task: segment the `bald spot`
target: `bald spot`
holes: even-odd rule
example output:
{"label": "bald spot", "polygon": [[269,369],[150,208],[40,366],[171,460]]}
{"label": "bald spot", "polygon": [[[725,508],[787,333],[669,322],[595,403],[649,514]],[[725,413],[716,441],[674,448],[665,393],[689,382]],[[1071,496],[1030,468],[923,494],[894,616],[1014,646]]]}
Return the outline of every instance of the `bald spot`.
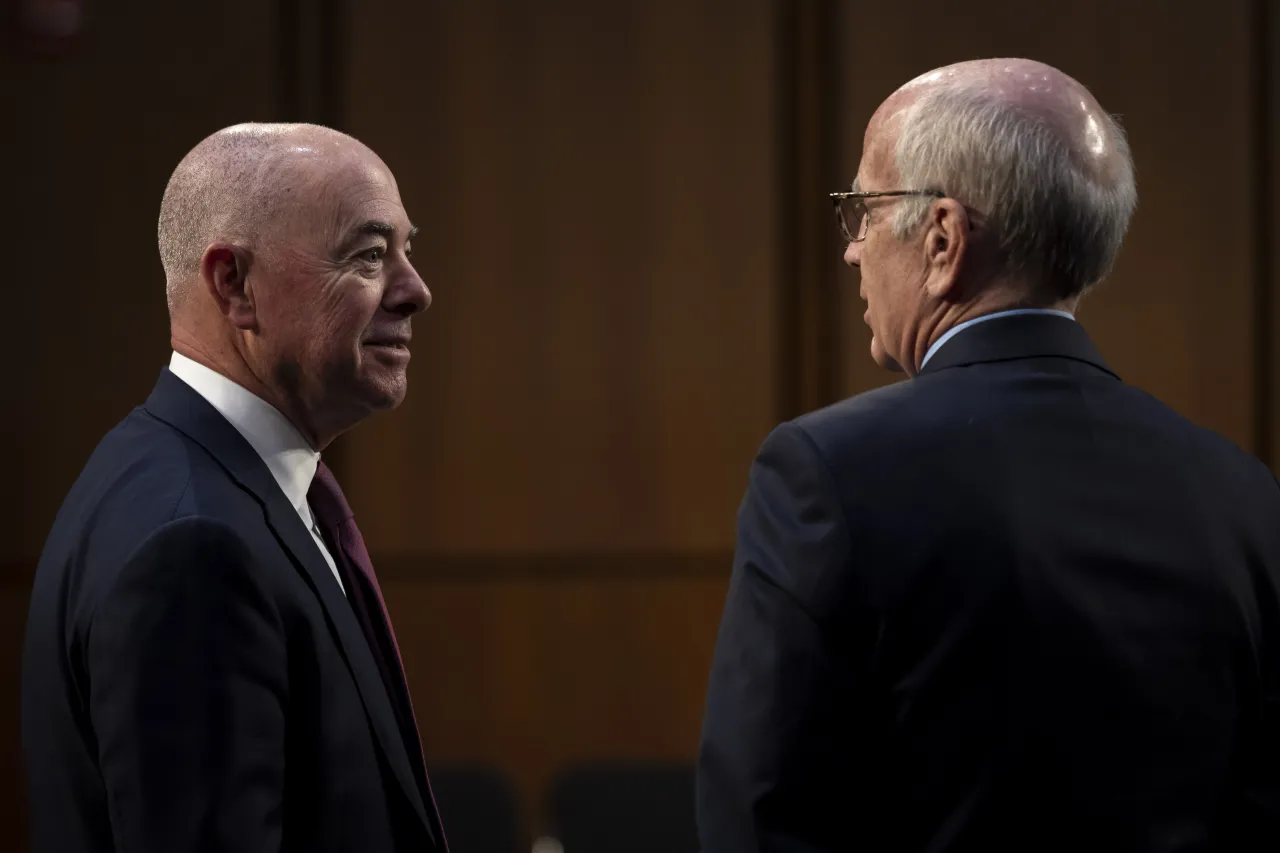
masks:
{"label": "bald spot", "polygon": [[963,91],[1001,101],[1038,119],[1055,129],[1080,167],[1103,184],[1114,182],[1121,177],[1122,160],[1110,120],[1092,94],[1078,82],[1056,68],[1034,60],[1008,58],[969,61],[946,66],[923,74],[901,87],[882,104],[868,124],[865,145],[883,164],[896,142],[896,129],[904,113],[926,93],[939,90]]}
{"label": "bald spot", "polygon": [[337,164],[378,158],[354,138],[322,126],[306,124],[242,124],[219,130],[202,141],[183,158],[170,178],[162,200],[158,225],[159,250],[165,273],[170,316],[191,303],[192,294],[199,288],[201,258],[209,245],[216,242],[235,243],[253,249],[294,210],[320,192]]}

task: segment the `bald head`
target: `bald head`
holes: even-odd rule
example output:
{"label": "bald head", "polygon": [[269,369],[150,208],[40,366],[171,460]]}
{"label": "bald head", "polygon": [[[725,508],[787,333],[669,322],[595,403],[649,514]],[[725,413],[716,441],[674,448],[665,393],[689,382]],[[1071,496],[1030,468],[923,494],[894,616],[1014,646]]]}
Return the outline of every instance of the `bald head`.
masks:
{"label": "bald head", "polygon": [[[1058,69],[1029,59],[985,59],[954,64],[922,74],[899,88],[881,105],[868,124],[864,145],[864,165],[905,188],[938,190],[981,213],[997,235],[1008,276],[1026,280],[1045,302],[1073,298],[1106,276],[1119,249],[1136,203],[1132,161],[1124,132],[1084,86]],[[922,221],[930,199],[906,200],[895,209],[893,231],[902,238]]]}
{"label": "bald head", "polygon": [[1015,59],[984,59],[953,64],[924,74],[905,84],[886,101],[874,117],[891,124],[934,93],[963,93],[1022,113],[1028,121],[1040,122],[1056,136],[1077,165],[1099,180],[1115,180],[1122,169],[1127,150],[1115,124],[1083,85],[1056,68],[1033,60]]}
{"label": "bald head", "polygon": [[203,140],[182,159],[170,178],[162,200],[158,226],[159,249],[166,278],[170,314],[187,306],[198,289],[202,254],[211,243],[225,241],[253,247],[261,243],[267,231],[308,192],[322,189],[327,174],[344,161],[378,160],[375,154],[354,138],[325,127],[308,124],[264,124],[250,123],[221,129]]}

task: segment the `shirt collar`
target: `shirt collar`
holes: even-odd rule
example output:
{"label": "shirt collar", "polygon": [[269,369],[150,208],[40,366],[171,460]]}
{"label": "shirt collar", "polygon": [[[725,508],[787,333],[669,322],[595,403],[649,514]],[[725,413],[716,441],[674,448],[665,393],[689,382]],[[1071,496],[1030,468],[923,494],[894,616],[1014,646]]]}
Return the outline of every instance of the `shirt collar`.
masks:
{"label": "shirt collar", "polygon": [[1044,314],[1060,316],[1072,320],[1076,319],[1070,312],[1054,309],[1011,309],[988,314],[967,320],[950,328],[931,345],[921,363],[920,367],[921,371],[934,354],[949,340],[957,334],[967,328],[987,320],[1010,316],[1037,314]]}
{"label": "shirt collar", "polygon": [[265,401],[221,374],[174,351],[170,363],[170,371],[196,391],[230,422],[259,455],[293,507],[308,517],[307,495],[321,457],[281,412]]}

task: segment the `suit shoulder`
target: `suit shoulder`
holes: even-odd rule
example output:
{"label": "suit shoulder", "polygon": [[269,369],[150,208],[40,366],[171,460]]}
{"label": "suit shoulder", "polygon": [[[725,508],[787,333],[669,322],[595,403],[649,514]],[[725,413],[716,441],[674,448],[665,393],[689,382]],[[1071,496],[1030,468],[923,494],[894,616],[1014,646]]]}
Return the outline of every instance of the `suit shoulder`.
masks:
{"label": "suit shoulder", "polygon": [[1226,436],[1212,429],[1199,425],[1142,389],[1127,384],[1123,386],[1149,421],[1184,447],[1186,451],[1182,458],[1187,461],[1195,459],[1207,463],[1204,470],[1252,487],[1261,489],[1280,501],[1280,483],[1273,472],[1256,456]]}
{"label": "suit shoulder", "polygon": [[215,463],[199,445],[171,426],[154,418],[143,409],[136,409],[99,442],[69,494],[64,508],[97,502],[106,511],[115,506],[135,518],[146,515],[157,526],[181,514],[181,506],[190,493],[193,483]]}
{"label": "suit shoulder", "polygon": [[69,598],[87,605],[109,585],[131,555],[161,529],[182,518],[202,516],[235,526],[252,517],[257,504],[201,446],[176,429],[148,414],[144,409],[136,409],[101,440],[63,502],[47,538],[36,574],[36,587],[65,588]]}
{"label": "suit shoulder", "polygon": [[920,403],[921,391],[919,384],[908,379],[861,393],[796,418],[789,423],[807,435],[819,450],[825,452],[846,445],[863,445],[868,441],[880,438],[889,423],[901,424]]}

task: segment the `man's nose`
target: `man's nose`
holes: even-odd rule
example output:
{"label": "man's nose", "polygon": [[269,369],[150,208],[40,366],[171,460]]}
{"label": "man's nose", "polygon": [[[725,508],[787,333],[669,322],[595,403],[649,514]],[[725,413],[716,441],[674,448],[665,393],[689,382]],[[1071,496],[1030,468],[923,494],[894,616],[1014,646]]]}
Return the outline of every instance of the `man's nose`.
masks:
{"label": "man's nose", "polygon": [[402,316],[411,316],[427,309],[432,301],[431,293],[418,273],[410,266],[404,273],[400,275],[388,289],[383,305],[389,312]]}
{"label": "man's nose", "polygon": [[846,264],[853,267],[860,267],[861,243],[850,241],[847,245],[843,255],[843,259]]}

